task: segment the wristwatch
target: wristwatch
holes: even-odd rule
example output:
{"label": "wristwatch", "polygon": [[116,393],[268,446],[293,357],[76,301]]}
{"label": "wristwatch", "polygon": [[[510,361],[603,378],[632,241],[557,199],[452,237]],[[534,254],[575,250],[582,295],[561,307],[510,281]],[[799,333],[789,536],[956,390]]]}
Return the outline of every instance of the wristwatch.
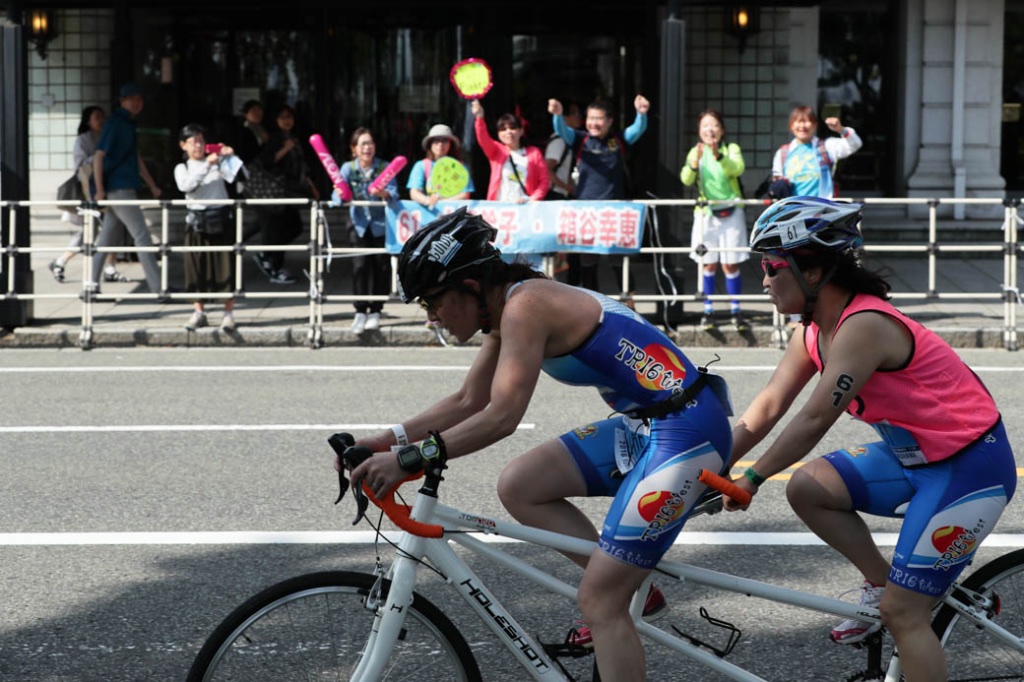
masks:
{"label": "wristwatch", "polygon": [[421,443],[420,450],[423,459],[427,462],[436,462],[441,459],[445,459],[446,451],[444,442],[438,431],[433,431],[428,438]]}
{"label": "wristwatch", "polygon": [[403,447],[397,451],[397,455],[399,466],[405,471],[412,473],[417,473],[423,469],[424,463],[420,450],[414,443]]}

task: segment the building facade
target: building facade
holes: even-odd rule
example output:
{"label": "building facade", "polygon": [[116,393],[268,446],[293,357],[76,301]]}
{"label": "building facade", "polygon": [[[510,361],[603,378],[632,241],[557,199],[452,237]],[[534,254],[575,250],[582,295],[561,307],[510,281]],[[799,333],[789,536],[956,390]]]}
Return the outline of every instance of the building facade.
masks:
{"label": "building facade", "polygon": [[[821,119],[837,114],[864,138],[864,148],[836,169],[840,191],[851,196],[996,196],[1019,188],[1019,102],[1024,90],[1017,35],[1022,8],[1002,0],[881,0],[874,2],[822,2],[801,6],[749,5],[748,32],[742,33],[730,23],[733,5],[683,3],[597,4],[585,13],[554,15],[532,5],[385,3],[356,12],[312,7],[270,17],[211,4],[203,9],[125,3],[108,8],[55,8],[56,37],[47,45],[46,59],[33,50],[28,54],[30,186],[50,189],[49,173],[66,178],[81,108],[90,104],[112,105],[118,83],[133,79],[146,87],[148,104],[139,122],[144,153],[159,182],[167,187],[178,152],[173,133],[186,122],[202,122],[220,138],[229,139],[242,101],[263,99],[269,113],[285,102],[296,109],[303,131],[321,132],[339,158],[348,157],[347,134],[363,124],[375,130],[382,154],[420,156],[419,141],[433,122],[447,122],[473,148],[467,104],[456,96],[447,79],[450,66],[466,56],[483,57],[492,67],[495,85],[483,102],[490,117],[512,110],[526,119],[530,140],[542,145],[550,131],[547,98],[587,102],[599,98],[611,102],[621,128],[632,120],[632,97],[640,91],[652,101],[651,130],[630,158],[634,190],[667,197],[684,195],[677,178],[683,156],[695,139],[698,113],[709,107],[724,113],[729,138],[743,148],[749,169],[743,179],[748,196],[768,172],[776,147],[788,140],[788,114],[795,104],[813,105]],[[475,173],[486,173],[486,163],[469,155]]]}

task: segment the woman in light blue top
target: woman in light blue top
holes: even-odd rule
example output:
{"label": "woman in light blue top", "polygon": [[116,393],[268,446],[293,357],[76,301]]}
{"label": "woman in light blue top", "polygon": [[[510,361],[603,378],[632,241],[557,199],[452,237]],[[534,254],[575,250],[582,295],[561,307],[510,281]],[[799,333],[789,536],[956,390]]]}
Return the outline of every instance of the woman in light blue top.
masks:
{"label": "woman in light blue top", "polygon": [[[387,162],[377,157],[375,141],[372,133],[368,128],[358,127],[349,139],[353,159],[342,165],[341,175],[349,185],[356,201],[396,201],[398,197],[397,181],[393,178],[382,188],[371,191],[369,187],[387,166]],[[355,256],[353,267],[353,294],[357,296],[386,296],[390,290],[389,256],[385,253]],[[349,209],[352,222],[349,234],[351,247],[384,249],[386,230],[385,210],[383,206],[353,206]],[[356,311],[351,330],[357,334],[377,329],[380,325],[383,301],[377,300],[358,300],[353,304]]]}

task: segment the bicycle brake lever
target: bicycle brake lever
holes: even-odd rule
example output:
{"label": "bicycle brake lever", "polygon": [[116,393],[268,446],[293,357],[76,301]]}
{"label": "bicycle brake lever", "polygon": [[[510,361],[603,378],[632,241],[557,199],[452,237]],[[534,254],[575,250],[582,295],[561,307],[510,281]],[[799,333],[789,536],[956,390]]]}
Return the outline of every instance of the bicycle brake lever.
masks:
{"label": "bicycle brake lever", "polygon": [[355,486],[354,493],[357,504],[357,514],[352,523],[352,525],[357,525],[364,517],[369,505],[369,501],[362,488],[362,486]]}
{"label": "bicycle brake lever", "polygon": [[[345,449],[342,458],[346,468],[353,470],[363,462],[372,456],[373,452],[368,448],[361,446],[352,446]],[[353,486],[357,505],[357,514],[352,525],[357,525],[363,518],[369,506],[369,501],[364,492],[361,485]]]}
{"label": "bicycle brake lever", "polygon": [[340,489],[339,494],[334,503],[336,505],[343,499],[350,486],[349,487],[349,482],[345,475],[345,470],[343,466],[338,472],[339,480],[339,487]]}
{"label": "bicycle brake lever", "polygon": [[343,465],[339,470],[339,494],[334,503],[336,505],[343,499],[350,486],[348,480],[345,475],[345,453],[350,447],[354,445],[354,439],[350,434],[342,432],[334,434],[328,438],[328,442],[339,458]]}

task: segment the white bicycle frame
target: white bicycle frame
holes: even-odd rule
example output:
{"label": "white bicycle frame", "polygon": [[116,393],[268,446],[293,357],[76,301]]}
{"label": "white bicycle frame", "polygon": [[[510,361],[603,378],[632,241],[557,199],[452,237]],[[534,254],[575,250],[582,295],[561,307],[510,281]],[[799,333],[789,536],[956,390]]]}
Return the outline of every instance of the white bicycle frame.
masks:
{"label": "white bicycle frame", "polygon": [[[575,601],[576,588],[488,543],[460,531],[443,538],[425,538],[404,531],[397,544],[396,557],[385,577],[392,581],[385,604],[379,609],[361,660],[351,679],[360,682],[377,680],[383,672],[403,626],[407,609],[412,603],[419,557],[425,557],[448,581],[534,680],[568,680],[538,642],[530,636],[448,544],[453,541],[554,593]],[[640,634],[734,680],[745,682],[766,681],[746,670],[640,619],[647,585],[656,574],[797,607],[860,620],[879,620],[879,610],[682,563],[662,560],[634,597],[630,610]],[[440,504],[436,498],[417,492],[410,518],[425,524],[442,524],[446,530],[462,529],[506,537],[568,553],[590,556],[596,543],[535,528],[469,513]],[[1024,653],[1024,642],[989,619],[982,605],[966,605],[948,595],[944,600],[967,619]],[[893,653],[884,681],[899,682],[901,675],[899,658]]]}

